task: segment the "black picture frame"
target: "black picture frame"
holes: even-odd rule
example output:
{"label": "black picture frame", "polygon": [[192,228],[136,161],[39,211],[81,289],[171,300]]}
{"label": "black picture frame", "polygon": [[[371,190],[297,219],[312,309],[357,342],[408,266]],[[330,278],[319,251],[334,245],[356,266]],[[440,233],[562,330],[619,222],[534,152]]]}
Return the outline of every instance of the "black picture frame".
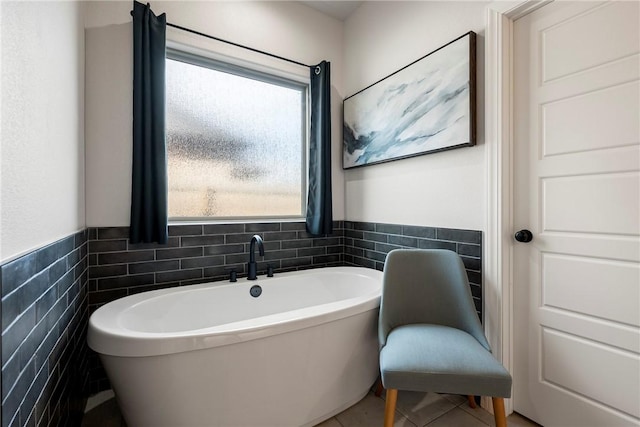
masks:
{"label": "black picture frame", "polygon": [[343,102],[343,169],[347,169],[382,163],[437,152],[476,145],[476,34],[470,31],[373,84],[346,98]]}

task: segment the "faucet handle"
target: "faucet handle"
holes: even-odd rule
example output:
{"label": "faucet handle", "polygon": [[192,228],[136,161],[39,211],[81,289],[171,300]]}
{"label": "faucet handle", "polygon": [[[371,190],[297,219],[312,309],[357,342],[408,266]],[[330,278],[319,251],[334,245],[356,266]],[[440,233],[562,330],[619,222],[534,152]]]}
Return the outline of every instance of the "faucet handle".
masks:
{"label": "faucet handle", "polygon": [[232,282],[237,282],[237,273],[236,268],[228,268],[224,269],[229,271],[229,281]]}
{"label": "faucet handle", "polygon": [[267,267],[267,277],[273,277],[274,275],[274,270],[272,265],[270,264],[268,264]]}

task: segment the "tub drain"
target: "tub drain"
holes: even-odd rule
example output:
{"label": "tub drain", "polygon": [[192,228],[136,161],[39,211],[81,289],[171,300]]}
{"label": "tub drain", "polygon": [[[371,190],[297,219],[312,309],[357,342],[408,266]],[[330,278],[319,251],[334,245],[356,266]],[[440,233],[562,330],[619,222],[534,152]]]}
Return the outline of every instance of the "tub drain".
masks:
{"label": "tub drain", "polygon": [[254,297],[258,297],[261,295],[262,291],[262,290],[261,286],[257,285],[255,285],[250,288],[250,295]]}

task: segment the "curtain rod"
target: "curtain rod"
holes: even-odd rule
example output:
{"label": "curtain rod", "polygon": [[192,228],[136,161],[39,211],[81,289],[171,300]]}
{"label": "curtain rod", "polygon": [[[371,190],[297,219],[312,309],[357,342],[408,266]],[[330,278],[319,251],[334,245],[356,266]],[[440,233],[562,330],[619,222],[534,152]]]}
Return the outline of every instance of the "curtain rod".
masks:
{"label": "curtain rod", "polygon": [[[248,50],[281,60],[301,66],[311,68],[311,66],[291,59],[280,56],[244,45],[233,42],[204,33],[191,29],[178,25],[167,22],[166,25],[187,32],[228,44]],[[134,12],[131,10],[129,15],[133,16]]]}
{"label": "curtain rod", "polygon": [[204,37],[225,43],[248,50],[281,60],[301,66],[310,68],[311,66],[297,61],[280,56],[267,52],[233,42],[213,36],[194,30],[184,27],[167,22],[166,25],[171,27],[195,34]]}
{"label": "curtain rod", "polygon": [[[181,26],[167,22],[166,25],[171,27],[195,34],[200,36],[218,41],[225,43],[248,50],[268,56],[301,66],[311,68],[311,66],[297,61],[280,56],[264,51],[260,50],[247,46],[243,45],[210,35],[194,30]],[[130,15],[133,16],[134,10],[130,11]]]}

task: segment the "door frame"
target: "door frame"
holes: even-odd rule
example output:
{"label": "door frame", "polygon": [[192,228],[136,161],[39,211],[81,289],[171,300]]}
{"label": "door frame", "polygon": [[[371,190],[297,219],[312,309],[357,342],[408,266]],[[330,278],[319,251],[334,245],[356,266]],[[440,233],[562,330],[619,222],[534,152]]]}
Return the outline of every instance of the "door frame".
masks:
{"label": "door frame", "polygon": [[[484,329],[495,356],[500,360],[509,372],[513,372],[513,323],[513,238],[513,135],[512,108],[513,92],[512,63],[514,54],[512,41],[514,21],[553,1],[551,0],[517,0],[513,1],[494,1],[488,5],[485,41],[485,125],[486,205],[486,231],[484,240],[484,284],[483,288],[484,314]],[[493,413],[490,397],[483,397],[481,407]],[[513,412],[512,399],[506,399],[505,404],[506,414]]]}

